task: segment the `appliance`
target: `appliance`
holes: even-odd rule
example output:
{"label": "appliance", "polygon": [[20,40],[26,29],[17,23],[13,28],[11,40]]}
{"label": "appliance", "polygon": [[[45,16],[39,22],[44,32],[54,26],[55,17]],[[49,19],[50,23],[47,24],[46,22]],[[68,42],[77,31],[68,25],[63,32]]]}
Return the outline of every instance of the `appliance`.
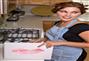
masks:
{"label": "appliance", "polygon": [[42,34],[42,31],[39,29],[34,29],[30,28],[32,29],[28,28],[30,29],[18,28],[16,29],[0,29],[0,33],[4,34],[3,35],[3,37],[2,41],[5,42],[5,41],[12,42],[32,42],[32,39],[36,39],[41,38]]}

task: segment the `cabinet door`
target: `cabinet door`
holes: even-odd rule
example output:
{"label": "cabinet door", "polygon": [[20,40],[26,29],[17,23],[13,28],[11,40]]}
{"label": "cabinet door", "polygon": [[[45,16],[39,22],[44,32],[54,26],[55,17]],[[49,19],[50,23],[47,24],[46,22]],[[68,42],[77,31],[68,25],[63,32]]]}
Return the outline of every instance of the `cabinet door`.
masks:
{"label": "cabinet door", "polygon": [[48,5],[50,0],[30,0],[30,4],[39,4],[44,5]]}
{"label": "cabinet door", "polygon": [[26,4],[30,4],[30,0],[23,0],[23,3]]}
{"label": "cabinet door", "polygon": [[8,0],[8,5],[7,10],[8,12],[16,8],[17,0]]}
{"label": "cabinet door", "polygon": [[52,4],[64,2],[73,1],[71,0],[49,0],[52,2],[49,4],[53,5]]}
{"label": "cabinet door", "polygon": [[20,2],[18,3],[22,5],[29,4],[30,4],[30,0],[17,0]]}
{"label": "cabinet door", "polygon": [[25,0],[17,0],[17,1],[19,5],[23,4]]}
{"label": "cabinet door", "polygon": [[43,31],[45,32],[52,27],[55,21],[45,20],[43,22]]}

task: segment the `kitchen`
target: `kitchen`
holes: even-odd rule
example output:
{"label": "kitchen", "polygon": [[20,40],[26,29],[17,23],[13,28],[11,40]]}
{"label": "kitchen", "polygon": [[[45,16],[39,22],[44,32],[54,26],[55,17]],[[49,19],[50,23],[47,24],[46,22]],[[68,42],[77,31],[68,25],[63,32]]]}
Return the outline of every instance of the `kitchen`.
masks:
{"label": "kitchen", "polygon": [[[33,0],[29,1],[27,0],[22,1],[22,0],[16,0],[16,3],[15,3],[15,0],[12,0],[12,1],[10,0],[11,2],[8,3],[13,4],[12,8],[10,8],[8,10],[6,9],[6,11],[4,13],[7,13],[8,10],[12,10],[12,8],[14,8],[20,6],[20,4],[18,4],[20,1],[22,7],[21,7],[23,11],[25,11],[25,15],[23,15],[19,17],[19,20],[18,21],[6,21],[7,18],[9,17],[7,15],[5,17],[3,26],[1,28],[38,28],[41,29],[43,31],[43,21],[54,21],[58,19],[55,19],[56,17],[54,14],[53,16],[40,16],[38,14],[33,14],[33,13],[31,13],[31,8],[35,7],[37,5],[38,6],[39,4],[45,4],[46,3],[46,5],[49,5],[51,3],[51,4],[54,4],[54,0],[52,0],[52,2],[49,1],[49,0],[45,0],[45,1],[44,0],[39,3],[39,2],[36,1],[36,2],[33,2]],[[89,13],[84,14],[83,16],[80,17],[80,18],[83,22],[84,20],[88,20],[87,22],[89,21],[88,17],[89,18]],[[31,5],[29,6],[29,3],[31,2]],[[59,0],[55,1],[58,2]],[[88,59],[85,60],[88,61]],[[1,59],[2,61],[4,61]],[[65,1],[65,0],[62,0]],[[36,4],[36,5],[33,4]],[[26,2],[24,3],[24,2]],[[34,0],[35,1],[35,0]],[[40,0],[39,0],[40,1]],[[13,1],[14,1],[14,2]],[[11,5],[10,5],[11,6]],[[23,6],[22,5],[23,5]],[[88,11],[89,12],[89,11]],[[43,37],[43,36],[42,36]],[[2,50],[1,50],[2,51]],[[88,50],[89,51],[89,50]],[[2,58],[2,57],[1,57]],[[25,61],[26,61],[26,60]]]}

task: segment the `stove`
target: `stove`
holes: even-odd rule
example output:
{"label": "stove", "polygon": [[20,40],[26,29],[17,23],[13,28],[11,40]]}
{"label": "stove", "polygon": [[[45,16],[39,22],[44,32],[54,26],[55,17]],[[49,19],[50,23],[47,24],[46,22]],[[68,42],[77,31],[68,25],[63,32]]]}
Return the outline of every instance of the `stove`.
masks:
{"label": "stove", "polygon": [[4,34],[3,35],[3,39],[6,41],[13,42],[27,42],[33,39],[37,39],[41,37],[41,35],[42,31],[39,29],[26,29],[19,28],[15,29],[0,29],[0,33]]}

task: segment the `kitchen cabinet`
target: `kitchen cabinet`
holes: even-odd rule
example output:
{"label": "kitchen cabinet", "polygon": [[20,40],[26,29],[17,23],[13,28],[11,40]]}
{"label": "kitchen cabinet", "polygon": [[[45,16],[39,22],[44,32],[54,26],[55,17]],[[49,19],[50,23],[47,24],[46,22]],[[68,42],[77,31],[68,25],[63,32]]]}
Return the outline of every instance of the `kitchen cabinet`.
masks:
{"label": "kitchen cabinet", "polygon": [[89,57],[88,59],[89,55],[89,48],[84,49],[86,50],[87,54],[87,56],[85,60],[83,61],[89,61]]}
{"label": "kitchen cabinet", "polygon": [[8,2],[7,7],[8,5],[7,9],[7,12],[9,12],[14,9],[16,8],[17,0],[8,0],[7,4]]}
{"label": "kitchen cabinet", "polygon": [[58,2],[66,2],[71,0],[8,0],[8,4],[7,7],[8,5],[7,12],[9,12],[19,6],[28,5],[51,5]]}
{"label": "kitchen cabinet", "polygon": [[[67,2],[72,0],[17,0],[20,4],[28,4],[26,5],[31,4],[45,5],[48,5],[53,4],[59,2]],[[14,1],[16,0],[14,0],[12,0]]]}
{"label": "kitchen cabinet", "polygon": [[55,22],[56,21],[45,20],[47,21],[43,21],[43,31],[45,32],[52,27]]}
{"label": "kitchen cabinet", "polygon": [[47,5],[49,4],[50,0],[30,0],[30,4],[36,4]]}
{"label": "kitchen cabinet", "polygon": [[50,4],[52,5],[56,3],[66,2],[71,1],[73,0],[50,0]]}
{"label": "kitchen cabinet", "polygon": [[49,3],[49,0],[17,0],[19,4],[25,5],[32,4],[44,4],[44,5]]}
{"label": "kitchen cabinet", "polygon": [[16,9],[16,7],[18,7],[22,5],[23,2],[24,4],[24,0],[8,0],[8,3],[7,1],[8,4],[7,3],[8,8],[7,12],[8,11],[9,12],[14,9]]}
{"label": "kitchen cabinet", "polygon": [[30,0],[18,0],[19,4],[23,5],[27,4],[25,5],[30,4]]}
{"label": "kitchen cabinet", "polygon": [[50,5],[60,2],[67,2],[72,0],[30,0],[30,4],[39,4],[46,5]]}

